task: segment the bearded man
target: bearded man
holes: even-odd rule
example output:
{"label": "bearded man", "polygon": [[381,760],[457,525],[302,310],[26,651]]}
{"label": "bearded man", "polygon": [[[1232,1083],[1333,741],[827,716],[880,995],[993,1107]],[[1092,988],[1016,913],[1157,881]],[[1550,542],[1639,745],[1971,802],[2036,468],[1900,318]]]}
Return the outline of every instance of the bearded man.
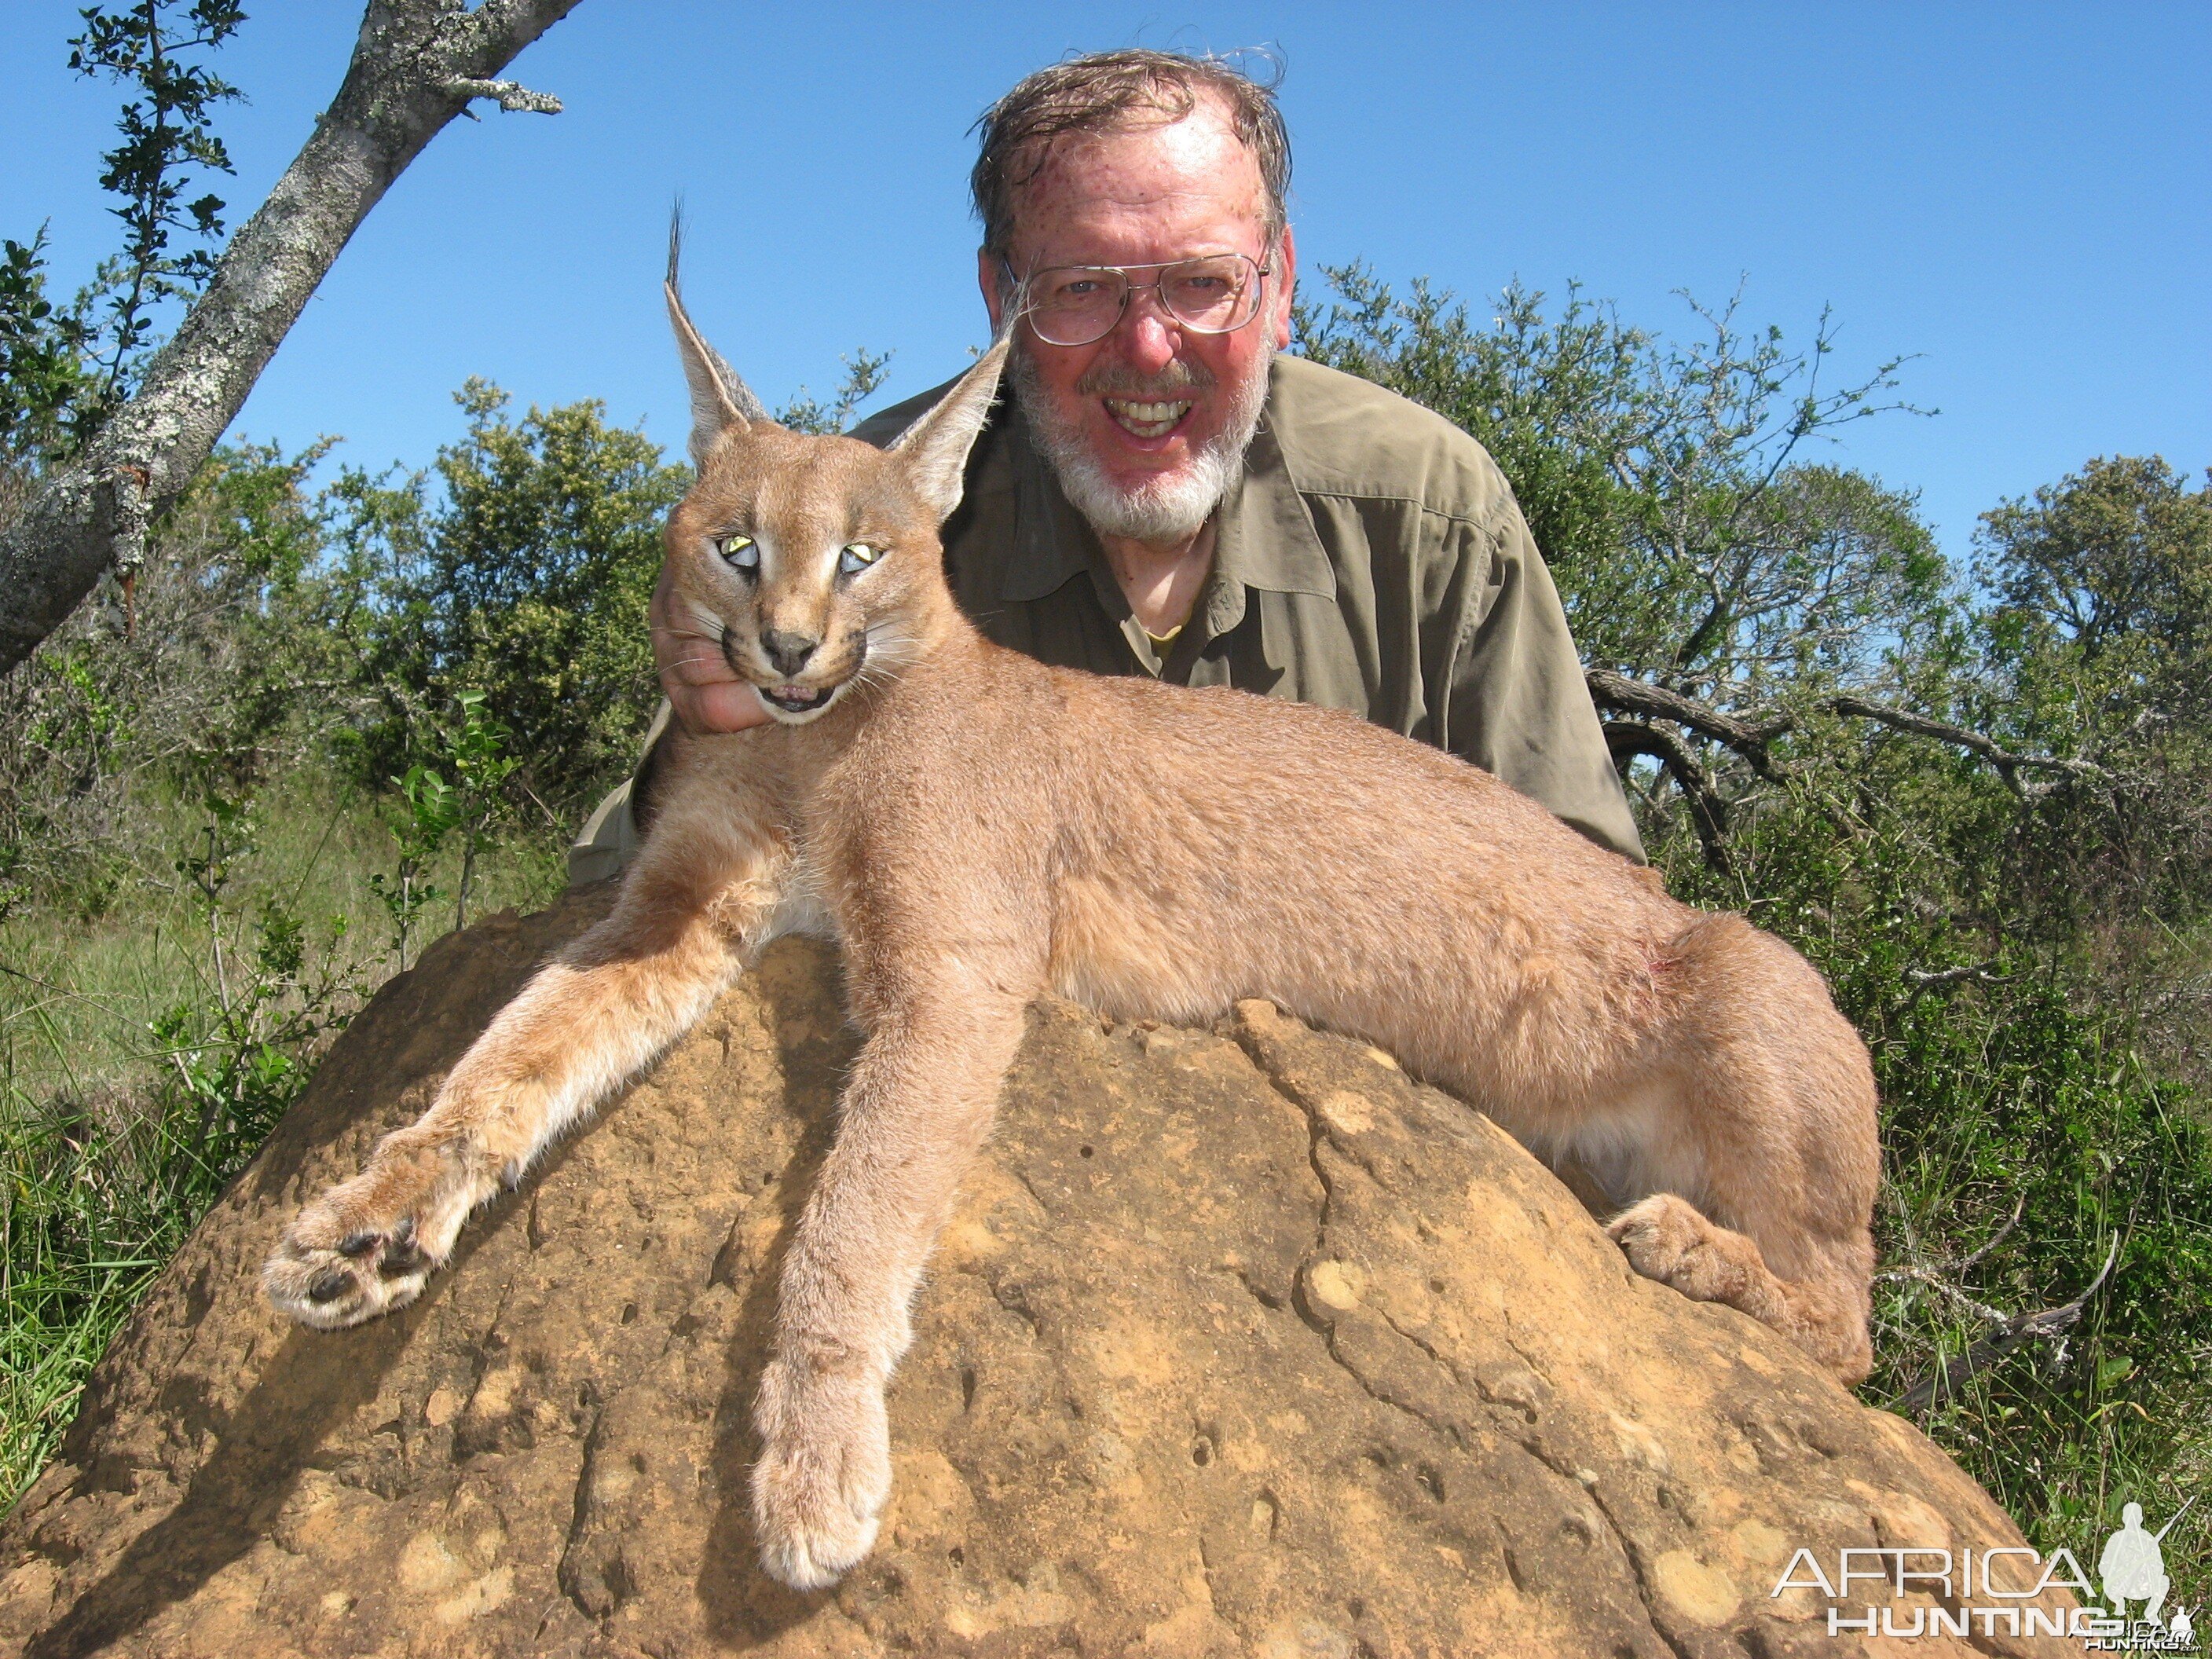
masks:
{"label": "bearded man", "polygon": [[[1287,355],[1297,255],[1285,210],[1289,144],[1272,92],[1218,60],[1133,49],[1074,59],[1032,74],[985,113],[972,186],[983,234],[977,276],[995,331],[1018,304],[1006,398],[973,449],[963,502],[943,529],[948,574],[958,602],[988,638],[1052,664],[1251,691],[1346,709],[1485,767],[1604,847],[1640,862],[1643,853],[1553,584],[1508,485],[1482,447],[1439,416],[1356,378]],[[657,661],[667,698],[649,744],[672,718],[695,732],[738,731],[770,719],[754,690],[696,633],[672,629],[665,575],[652,609]],[[636,778],[603,803],[570,854],[571,880],[598,879],[625,862],[651,812],[651,747]],[[885,446],[949,389],[950,382],[863,422],[853,435]]]}

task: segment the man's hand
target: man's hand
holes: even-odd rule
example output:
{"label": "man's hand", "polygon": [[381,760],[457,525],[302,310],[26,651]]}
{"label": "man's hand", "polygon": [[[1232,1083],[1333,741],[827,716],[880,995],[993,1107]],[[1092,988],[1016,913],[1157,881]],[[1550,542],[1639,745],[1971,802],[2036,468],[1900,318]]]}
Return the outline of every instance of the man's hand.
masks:
{"label": "man's hand", "polygon": [[769,723],[772,718],[753,686],[736,675],[723,655],[719,642],[699,621],[678,606],[665,565],[649,607],[650,630],[660,681],[678,725],[691,735],[737,732]]}

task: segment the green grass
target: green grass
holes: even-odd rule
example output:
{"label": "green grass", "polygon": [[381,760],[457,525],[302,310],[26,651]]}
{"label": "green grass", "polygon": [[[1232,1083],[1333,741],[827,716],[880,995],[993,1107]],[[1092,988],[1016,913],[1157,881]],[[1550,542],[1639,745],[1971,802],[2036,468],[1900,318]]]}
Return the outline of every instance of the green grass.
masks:
{"label": "green grass", "polygon": [[[167,870],[141,858],[91,883],[98,908],[21,908],[0,925],[0,1511],[37,1475],[70,1419],[86,1376],[154,1276],[304,1085],[329,1041],[399,963],[392,919],[369,880],[396,867],[399,848],[384,815],[315,782],[298,781],[260,796],[212,876],[213,904],[191,880],[191,860],[207,857],[209,820],[180,800],[149,805],[176,859]],[[562,879],[559,842],[549,834],[480,854],[469,914],[545,902]],[[453,925],[459,855],[448,848],[427,872],[445,896],[418,912],[407,960]]]}

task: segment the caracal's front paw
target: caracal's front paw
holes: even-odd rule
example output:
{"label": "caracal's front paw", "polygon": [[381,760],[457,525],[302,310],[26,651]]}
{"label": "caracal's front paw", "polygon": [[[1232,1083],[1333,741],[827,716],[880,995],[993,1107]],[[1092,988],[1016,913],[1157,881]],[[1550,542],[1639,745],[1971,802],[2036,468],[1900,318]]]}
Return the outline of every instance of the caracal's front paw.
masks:
{"label": "caracal's front paw", "polygon": [[891,1482],[887,1417],[881,1383],[869,1377],[804,1377],[802,1366],[772,1359],[764,1372],[755,1415],[763,1448],[752,1477],[753,1510],[763,1568],[781,1582],[801,1590],[826,1588],[863,1559],[873,1544]]}
{"label": "caracal's front paw", "polygon": [[453,1208],[450,1201],[440,1203],[441,1169],[419,1167],[425,1160],[408,1160],[378,1169],[326,1191],[296,1216],[263,1269],[263,1286],[275,1307],[307,1325],[331,1330],[356,1324],[413,1302],[429,1275],[449,1255],[454,1226],[441,1212]]}
{"label": "caracal's front paw", "polygon": [[1657,1194],[1641,1200],[1607,1223],[1606,1232],[1624,1249],[1632,1267],[1641,1275],[1671,1286],[1695,1300],[1735,1302],[1741,1295],[1736,1265],[1719,1246],[1718,1230],[1691,1204],[1672,1194]]}

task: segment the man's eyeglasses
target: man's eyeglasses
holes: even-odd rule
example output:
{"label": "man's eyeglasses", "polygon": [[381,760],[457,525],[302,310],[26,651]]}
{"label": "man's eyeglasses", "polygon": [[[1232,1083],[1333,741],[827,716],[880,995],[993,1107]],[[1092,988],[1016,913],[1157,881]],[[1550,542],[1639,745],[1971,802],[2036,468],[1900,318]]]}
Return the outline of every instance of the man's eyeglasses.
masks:
{"label": "man's eyeglasses", "polygon": [[[1024,295],[1024,314],[1039,340],[1059,346],[1085,346],[1103,338],[1120,323],[1136,289],[1152,289],[1162,307],[1181,325],[1196,332],[1218,334],[1242,329],[1258,316],[1266,280],[1273,270],[1244,255],[1227,252],[1169,263],[1128,267],[1073,266],[1043,269],[1020,283],[1004,260],[1001,267]],[[1131,273],[1152,269],[1158,275],[1149,282],[1135,282]]]}

